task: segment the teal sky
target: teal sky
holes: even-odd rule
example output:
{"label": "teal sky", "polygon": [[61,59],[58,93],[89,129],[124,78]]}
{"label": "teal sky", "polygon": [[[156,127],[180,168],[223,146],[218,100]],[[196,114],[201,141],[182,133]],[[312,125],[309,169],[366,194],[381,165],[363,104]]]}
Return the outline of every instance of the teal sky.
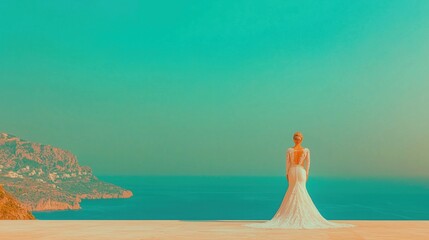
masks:
{"label": "teal sky", "polygon": [[91,166],[97,175],[285,175],[285,150],[293,145],[292,134],[298,130],[304,134],[303,146],[310,148],[312,160],[310,173],[314,176],[395,177],[429,177],[429,92],[429,1],[404,0],[400,1],[301,1],[251,1],[247,0],[227,1],[105,1],[19,1],[0,1],[0,131],[10,133],[32,141],[53,145],[74,152],[81,164]]}

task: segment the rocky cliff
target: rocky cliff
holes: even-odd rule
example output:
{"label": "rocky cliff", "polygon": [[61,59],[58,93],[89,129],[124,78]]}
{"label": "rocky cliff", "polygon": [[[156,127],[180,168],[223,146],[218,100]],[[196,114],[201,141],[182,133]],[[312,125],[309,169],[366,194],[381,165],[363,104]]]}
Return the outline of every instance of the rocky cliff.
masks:
{"label": "rocky cliff", "polygon": [[17,199],[10,194],[4,190],[3,186],[0,185],[0,220],[34,220],[35,218]]}
{"label": "rocky cliff", "polygon": [[80,166],[75,155],[68,151],[48,145],[30,142],[7,133],[0,133],[0,183],[4,185],[4,188],[18,199],[26,209],[33,211],[79,209],[81,200],[85,198],[91,199],[108,198],[128,198],[133,195],[131,191],[122,188],[113,184],[102,181],[93,175],[91,167],[85,166]]}

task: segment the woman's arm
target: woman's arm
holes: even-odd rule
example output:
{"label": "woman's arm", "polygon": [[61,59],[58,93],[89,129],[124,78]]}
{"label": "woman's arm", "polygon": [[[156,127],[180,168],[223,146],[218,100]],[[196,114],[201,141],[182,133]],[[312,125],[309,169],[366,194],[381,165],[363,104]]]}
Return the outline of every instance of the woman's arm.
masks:
{"label": "woman's arm", "polygon": [[290,162],[290,157],[289,153],[290,154],[288,150],[286,153],[286,176],[288,181],[289,181],[288,177],[288,173],[290,168],[291,163]]}
{"label": "woman's arm", "polygon": [[307,175],[307,179],[308,179],[310,167],[310,151],[308,148],[307,155],[305,161],[305,167]]}

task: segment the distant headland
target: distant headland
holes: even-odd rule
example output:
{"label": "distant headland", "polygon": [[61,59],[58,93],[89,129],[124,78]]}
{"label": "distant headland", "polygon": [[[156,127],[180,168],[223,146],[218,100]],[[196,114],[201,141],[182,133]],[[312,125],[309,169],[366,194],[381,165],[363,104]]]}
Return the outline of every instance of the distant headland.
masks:
{"label": "distant headland", "polygon": [[80,209],[80,205],[81,199],[124,198],[128,198],[133,196],[132,192],[110,183],[99,180],[92,172],[91,168],[87,166],[80,166],[75,155],[68,151],[53,146],[30,142],[13,135],[6,133],[0,133],[0,183],[6,191],[15,196],[28,211],[64,210],[71,209]]}

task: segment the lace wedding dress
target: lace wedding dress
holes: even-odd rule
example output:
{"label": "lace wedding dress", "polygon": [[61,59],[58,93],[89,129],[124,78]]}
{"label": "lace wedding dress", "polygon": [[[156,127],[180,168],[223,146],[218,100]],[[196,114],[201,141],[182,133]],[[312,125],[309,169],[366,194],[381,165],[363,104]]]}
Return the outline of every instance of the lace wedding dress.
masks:
{"label": "lace wedding dress", "polygon": [[259,228],[285,228],[302,229],[325,228],[353,227],[355,225],[343,223],[336,223],[326,220],[319,212],[307,191],[306,186],[307,176],[309,172],[310,164],[310,150],[307,148],[296,150],[292,148],[288,148],[286,156],[286,167],[289,184],[287,191],[278,210],[272,219],[264,222],[245,224],[244,226]]}

